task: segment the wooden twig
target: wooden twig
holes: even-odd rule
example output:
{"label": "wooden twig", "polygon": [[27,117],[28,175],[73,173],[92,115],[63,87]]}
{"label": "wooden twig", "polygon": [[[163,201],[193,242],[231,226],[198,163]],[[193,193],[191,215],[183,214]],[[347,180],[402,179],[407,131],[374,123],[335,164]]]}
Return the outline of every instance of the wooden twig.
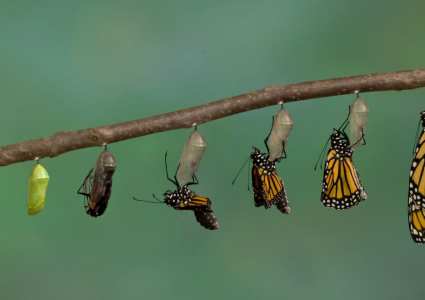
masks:
{"label": "wooden twig", "polygon": [[164,114],[121,123],[75,131],[60,131],[52,136],[0,147],[0,166],[6,166],[12,164],[44,157],[55,157],[70,151],[109,144],[160,132],[191,127],[194,123],[201,124],[236,114],[277,104],[281,102],[285,103],[303,100],[347,94],[394,90],[399,91],[425,87],[425,69],[412,70],[364,75],[300,83],[283,85],[276,85],[217,101],[177,111]]}

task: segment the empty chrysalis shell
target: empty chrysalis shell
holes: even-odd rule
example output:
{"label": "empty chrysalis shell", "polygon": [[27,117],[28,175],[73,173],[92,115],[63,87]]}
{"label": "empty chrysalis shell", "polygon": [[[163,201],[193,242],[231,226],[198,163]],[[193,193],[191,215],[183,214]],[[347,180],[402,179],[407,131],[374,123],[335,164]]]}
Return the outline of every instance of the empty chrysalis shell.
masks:
{"label": "empty chrysalis shell", "polygon": [[282,157],[283,152],[286,147],[289,135],[294,125],[293,120],[290,114],[282,107],[276,115],[275,115],[269,141],[269,161],[273,161]]}
{"label": "empty chrysalis shell", "polygon": [[46,192],[49,181],[49,176],[45,168],[38,164],[32,169],[29,179],[28,192],[28,199],[27,197],[28,204],[28,215],[35,215],[39,213],[44,208]]}
{"label": "empty chrysalis shell", "polygon": [[180,185],[184,185],[185,184],[193,181],[193,177],[196,173],[199,167],[201,159],[207,147],[206,141],[202,134],[196,129],[189,135],[187,140],[182,154],[179,161],[179,168],[177,174],[177,179]]}
{"label": "empty chrysalis shell", "polygon": [[350,137],[351,141],[350,141],[354,148],[364,145],[364,141],[362,138],[362,134],[364,134],[367,121],[370,111],[367,105],[364,100],[357,96],[357,97],[354,101],[350,107],[350,121],[349,119],[350,127]]}

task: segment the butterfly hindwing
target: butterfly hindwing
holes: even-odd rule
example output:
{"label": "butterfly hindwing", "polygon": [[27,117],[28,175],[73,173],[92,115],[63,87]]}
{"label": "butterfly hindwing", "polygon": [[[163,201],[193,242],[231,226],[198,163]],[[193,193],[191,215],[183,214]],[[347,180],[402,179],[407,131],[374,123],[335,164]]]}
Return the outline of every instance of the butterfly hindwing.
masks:
{"label": "butterfly hindwing", "polygon": [[421,243],[421,244],[425,243],[425,209],[421,206],[415,203],[415,201],[409,195],[408,211],[408,215],[409,227],[412,238],[415,243]]}
{"label": "butterfly hindwing", "polygon": [[425,170],[425,131],[423,131],[417,145],[415,155],[412,164],[410,173],[409,184],[409,195],[416,204],[417,205],[425,208],[425,178],[424,174]]}
{"label": "butterfly hindwing", "polygon": [[276,161],[268,161],[268,155],[260,153],[258,149],[254,148],[256,150],[250,155],[253,162],[252,175],[252,183],[254,194],[254,203],[256,207],[264,206],[267,209],[274,205],[283,213],[289,213],[290,209],[288,200],[283,182],[276,172]]}
{"label": "butterfly hindwing", "polygon": [[290,211],[289,201],[287,196],[283,181],[280,177],[279,179],[282,187],[275,197],[276,197],[276,205],[277,209],[281,211],[283,213],[288,214]]}
{"label": "butterfly hindwing", "polygon": [[263,190],[263,184],[257,168],[253,165],[252,172],[252,184],[254,195],[254,203],[256,207],[259,207],[265,205],[265,201],[264,199],[266,198],[265,194]]}

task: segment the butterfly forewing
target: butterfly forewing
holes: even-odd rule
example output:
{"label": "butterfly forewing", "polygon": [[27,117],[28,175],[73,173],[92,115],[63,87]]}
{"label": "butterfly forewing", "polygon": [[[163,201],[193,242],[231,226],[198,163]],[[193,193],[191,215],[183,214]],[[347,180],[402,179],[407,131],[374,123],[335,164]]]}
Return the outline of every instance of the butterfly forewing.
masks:
{"label": "butterfly forewing", "polygon": [[421,244],[425,243],[425,209],[422,207],[416,204],[411,197],[409,197],[409,201],[408,216],[409,226],[412,238],[415,242],[416,243],[421,243]]}
{"label": "butterfly forewing", "polygon": [[252,172],[252,184],[254,195],[254,203],[256,207],[264,206],[265,202],[264,198],[266,197],[264,192],[263,189],[263,184],[260,176],[256,167],[254,166],[253,165]]}
{"label": "butterfly forewing", "polygon": [[[424,177],[425,169],[425,126],[418,141],[412,163],[409,180],[408,212],[409,229],[413,240],[417,243],[425,243],[425,192],[425,175]],[[421,120],[423,127],[425,123],[425,114],[424,110],[421,114]]]}
{"label": "butterfly forewing", "polygon": [[321,196],[322,203],[327,207],[331,207],[338,210],[348,209],[359,204],[361,201],[366,200],[367,196],[362,185],[357,171],[351,157],[352,153],[352,149],[347,146],[348,140],[339,137],[342,135],[340,131],[335,131],[335,133],[331,136],[332,144],[327,156],[324,172],[323,185]]}
{"label": "butterfly forewing", "polygon": [[252,175],[252,183],[254,194],[254,203],[256,207],[264,206],[267,209],[274,205],[283,213],[289,213],[290,209],[288,200],[283,182],[276,172],[276,161],[268,161],[268,155],[260,153],[258,149],[254,148],[254,152],[250,155],[253,162]]}
{"label": "butterfly forewing", "polygon": [[416,153],[413,160],[411,168],[409,183],[409,195],[416,204],[425,208],[425,178],[424,174],[425,168],[425,131],[423,131],[416,148]]}

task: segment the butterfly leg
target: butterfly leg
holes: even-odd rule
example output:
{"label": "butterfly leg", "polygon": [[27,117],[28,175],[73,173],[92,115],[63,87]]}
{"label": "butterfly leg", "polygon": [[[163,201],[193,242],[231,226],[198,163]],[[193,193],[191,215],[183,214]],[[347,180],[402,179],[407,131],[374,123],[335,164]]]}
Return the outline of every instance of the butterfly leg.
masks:
{"label": "butterfly leg", "polygon": [[286,159],[287,158],[287,154],[285,150],[285,141],[283,141],[282,144],[283,154],[282,152],[282,157],[281,157],[278,159],[277,160],[279,163],[282,159]]}
{"label": "butterfly leg", "polygon": [[186,184],[187,186],[192,185],[197,185],[199,182],[195,174],[193,174],[192,179],[193,181],[189,183]]}
{"label": "butterfly leg", "polygon": [[365,137],[365,135],[363,129],[364,128],[361,128],[362,132],[362,135],[360,139],[355,143],[350,147],[352,147],[363,141],[363,144],[360,145],[366,145],[366,141],[364,137]]}
{"label": "butterfly leg", "polygon": [[[176,176],[177,175],[174,176],[175,180],[174,182],[169,176],[168,172],[167,157],[168,151],[166,151],[165,156],[165,161],[166,175],[168,180],[178,187],[179,186],[177,182]],[[176,175],[177,173],[178,169],[177,168]]]}
{"label": "butterfly leg", "polygon": [[349,105],[349,110],[348,115],[344,122],[342,124],[339,129],[341,131],[345,131],[346,128],[349,123],[350,111],[351,105]]}
{"label": "butterfly leg", "polygon": [[274,119],[274,115],[272,118],[272,126],[270,131],[268,135],[264,141],[265,147],[266,145],[267,153],[269,153],[269,148],[267,143],[272,131],[273,127]]}

